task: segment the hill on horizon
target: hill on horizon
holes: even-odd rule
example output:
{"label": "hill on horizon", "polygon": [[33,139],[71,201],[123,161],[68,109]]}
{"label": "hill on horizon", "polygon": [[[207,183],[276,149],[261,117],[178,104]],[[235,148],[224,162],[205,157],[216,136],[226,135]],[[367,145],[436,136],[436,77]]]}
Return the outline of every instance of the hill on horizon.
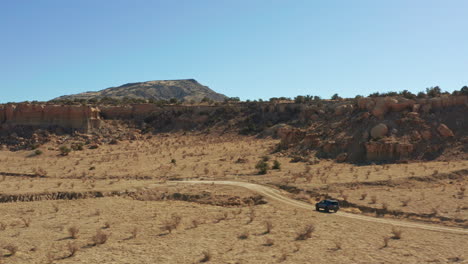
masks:
{"label": "hill on horizon", "polygon": [[66,95],[55,98],[51,101],[56,100],[93,99],[100,99],[106,97],[121,99],[125,97],[138,99],[169,100],[173,98],[182,101],[188,101],[192,100],[197,102],[201,101],[205,97],[215,101],[223,101],[226,97],[224,94],[217,93],[206,86],[200,84],[194,79],[182,79],[180,80],[160,80],[143,82],[129,83],[116,87],[112,87],[94,92],[86,92],[70,95]]}

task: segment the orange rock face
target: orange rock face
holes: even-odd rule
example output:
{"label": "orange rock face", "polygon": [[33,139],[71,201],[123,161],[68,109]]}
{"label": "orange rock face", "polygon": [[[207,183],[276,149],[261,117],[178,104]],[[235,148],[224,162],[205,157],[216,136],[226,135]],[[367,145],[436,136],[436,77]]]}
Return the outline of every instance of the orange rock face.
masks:
{"label": "orange rock face", "polygon": [[369,161],[392,161],[409,158],[414,149],[413,145],[408,143],[390,142],[369,142],[365,143],[366,153],[366,159]]}
{"label": "orange rock face", "polygon": [[19,125],[26,126],[49,127],[57,126],[67,129],[72,129],[86,132],[99,126],[99,109],[87,106],[63,105],[44,105],[22,104],[17,105],[7,105],[0,109],[0,123],[12,126]]}
{"label": "orange rock face", "polygon": [[445,138],[452,137],[454,137],[454,134],[451,129],[450,129],[444,124],[440,124],[437,129],[440,135]]}

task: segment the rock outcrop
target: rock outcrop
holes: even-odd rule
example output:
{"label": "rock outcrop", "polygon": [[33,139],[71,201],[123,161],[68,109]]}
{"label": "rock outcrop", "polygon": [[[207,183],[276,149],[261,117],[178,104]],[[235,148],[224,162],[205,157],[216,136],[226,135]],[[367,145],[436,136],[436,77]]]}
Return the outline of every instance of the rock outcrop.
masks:
{"label": "rock outcrop", "polygon": [[384,119],[385,115],[391,112],[401,112],[406,110],[416,112],[423,111],[421,112],[427,113],[433,110],[440,110],[440,109],[453,106],[468,105],[468,96],[461,95],[457,96],[445,96],[427,99],[426,98],[413,100],[402,98],[382,97],[362,98],[357,101],[357,105],[359,109],[368,111],[372,113],[372,115],[380,119]]}
{"label": "rock outcrop", "polygon": [[378,139],[384,137],[388,132],[388,128],[385,124],[381,123],[375,126],[371,129],[370,134],[373,139]]}
{"label": "rock outcrop", "polygon": [[64,105],[49,105],[27,104],[10,104],[0,107],[0,123],[3,128],[8,128],[16,126],[26,126],[47,128],[48,127],[60,127],[69,130],[74,130],[86,132],[94,128],[98,128],[100,124],[99,109],[88,106]]}
{"label": "rock outcrop", "polygon": [[451,129],[450,129],[444,124],[440,124],[437,129],[437,130],[439,133],[443,138],[454,137],[454,134]]}
{"label": "rock outcrop", "polygon": [[414,149],[413,145],[409,143],[389,142],[365,142],[366,154],[366,159],[369,161],[386,161],[386,162],[409,158]]}

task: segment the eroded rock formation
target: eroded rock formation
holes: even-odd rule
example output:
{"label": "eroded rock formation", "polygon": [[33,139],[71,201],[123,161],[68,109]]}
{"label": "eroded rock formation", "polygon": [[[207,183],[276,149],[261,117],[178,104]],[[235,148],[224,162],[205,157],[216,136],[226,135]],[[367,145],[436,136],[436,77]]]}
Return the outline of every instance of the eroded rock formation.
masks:
{"label": "eroded rock formation", "polygon": [[76,130],[86,132],[94,128],[98,128],[100,124],[99,109],[88,106],[64,105],[49,105],[27,104],[9,104],[0,107],[0,123],[3,128],[9,128],[17,126],[46,127],[60,127],[69,130]]}

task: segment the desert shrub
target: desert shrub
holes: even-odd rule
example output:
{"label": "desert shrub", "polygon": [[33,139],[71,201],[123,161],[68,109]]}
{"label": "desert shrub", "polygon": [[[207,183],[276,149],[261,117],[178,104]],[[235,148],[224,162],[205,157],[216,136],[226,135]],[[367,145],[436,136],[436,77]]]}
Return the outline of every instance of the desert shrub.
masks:
{"label": "desert shrub", "polygon": [[367,193],[362,193],[361,196],[360,200],[365,200],[367,196]]}
{"label": "desert shrub", "polygon": [[139,228],[135,227],[131,230],[131,234],[130,238],[135,239],[137,237],[138,233],[138,229]]}
{"label": "desert shrub", "polygon": [[286,261],[288,256],[287,252],[283,251],[278,259],[278,262],[282,262]]}
{"label": "desert shrub", "polygon": [[463,86],[460,91],[461,94],[464,95],[468,95],[468,86]]}
{"label": "desert shrub", "polygon": [[402,235],[402,230],[400,228],[394,227],[392,229],[392,234],[393,234],[392,238],[395,239],[401,239]]}
{"label": "desert shrub", "polygon": [[168,231],[166,232],[170,233],[180,225],[181,221],[181,217],[175,214],[173,214],[170,218],[163,222],[163,226],[160,228],[164,231]]}
{"label": "desert shrub", "polygon": [[383,237],[383,244],[382,248],[384,248],[388,247],[388,245],[390,238],[388,236],[384,236],[386,237]]}
{"label": "desert shrub", "polygon": [[382,209],[386,211],[388,210],[388,204],[384,202],[383,204],[382,202]]}
{"label": "desert shrub", "polygon": [[25,227],[29,227],[31,223],[31,219],[29,218],[21,217],[21,221],[23,222],[24,226]]}
{"label": "desert shrub", "polygon": [[409,99],[416,99],[416,95],[407,90],[404,90],[399,93],[402,97]]}
{"label": "desert shrub", "polygon": [[74,239],[78,238],[79,228],[76,226],[72,226],[68,228],[68,233],[70,238]]}
{"label": "desert shrub", "polygon": [[255,218],[256,215],[254,210],[253,209],[252,207],[248,214],[247,217],[248,215],[248,220],[246,224],[249,224],[253,222]]}
{"label": "desert shrub", "polygon": [[71,149],[66,146],[60,146],[59,149],[61,155],[63,156],[67,156],[71,151]]}
{"label": "desert shrub", "polygon": [[262,175],[266,174],[269,168],[269,167],[268,163],[263,160],[261,160],[256,164],[255,168],[258,170],[258,174]]}
{"label": "desert shrub", "polygon": [[73,257],[79,249],[79,246],[75,243],[70,242],[67,244],[68,256],[69,257]]}
{"label": "desert shrub", "polygon": [[341,100],[342,98],[336,93],[330,98],[333,100]]}
{"label": "desert shrub", "polygon": [[266,242],[262,245],[267,246],[273,246],[274,244],[274,240],[273,240],[270,238],[266,238],[265,241]]}
{"label": "desert shrub", "polygon": [[75,151],[82,151],[83,149],[84,144],[82,143],[76,143],[71,145],[71,149]]}
{"label": "desert shrub", "polygon": [[34,169],[34,175],[37,177],[43,177],[47,176],[47,172],[42,168],[39,167],[39,168]]}
{"label": "desert shrub", "polygon": [[266,155],[264,156],[262,156],[261,159],[262,160],[265,162],[268,162],[270,159],[270,157]]}
{"label": "desert shrub", "polygon": [[436,97],[441,95],[441,93],[442,93],[440,88],[438,87],[440,86],[436,86],[434,87],[426,88],[426,94],[431,97]]}
{"label": "desert shrub", "polygon": [[377,202],[377,198],[374,194],[372,197],[371,195],[371,203],[374,204]]}
{"label": "desert shrub", "polygon": [[408,199],[401,200],[402,206],[404,207],[408,206],[408,205],[411,200],[411,198],[406,198]]}
{"label": "desert shrub", "polygon": [[295,240],[305,240],[311,238],[312,234],[315,230],[315,229],[314,225],[310,224],[307,224],[303,229],[298,232]]}
{"label": "desert shrub", "polygon": [[43,151],[38,149],[37,148],[34,152],[34,155],[38,156],[44,153],[43,152]]}
{"label": "desert shrub", "polygon": [[15,255],[18,250],[18,247],[12,244],[9,244],[3,247],[3,250],[4,248],[7,252],[8,250],[8,256],[12,256]]}
{"label": "desert shrub", "polygon": [[109,234],[104,233],[104,232],[99,229],[98,229],[96,233],[92,238],[93,245],[98,245],[105,244],[107,241],[109,237]]}
{"label": "desert shrub", "polygon": [[271,231],[273,227],[273,225],[271,221],[265,221],[265,224],[264,222],[266,230],[265,231],[263,234],[269,234]]}
{"label": "desert shrub", "polygon": [[274,160],[273,164],[272,169],[276,170],[280,170],[281,168],[281,164],[278,160]]}
{"label": "desert shrub", "polygon": [[104,224],[103,229],[107,229],[111,227],[111,223],[108,221],[107,220]]}
{"label": "desert shrub", "polygon": [[175,159],[171,159],[171,163],[174,164],[176,164],[176,160]]}
{"label": "desert shrub", "polygon": [[210,261],[212,259],[212,255],[210,251],[203,251],[202,254],[203,254],[203,258],[200,261],[200,263],[202,263]]}
{"label": "desert shrub", "polygon": [[243,240],[248,239],[249,235],[250,234],[246,231],[242,233],[238,236],[238,240],[239,239]]}
{"label": "desert shrub", "polygon": [[335,250],[341,250],[342,248],[342,241],[338,239],[337,239],[333,241],[335,245]]}

